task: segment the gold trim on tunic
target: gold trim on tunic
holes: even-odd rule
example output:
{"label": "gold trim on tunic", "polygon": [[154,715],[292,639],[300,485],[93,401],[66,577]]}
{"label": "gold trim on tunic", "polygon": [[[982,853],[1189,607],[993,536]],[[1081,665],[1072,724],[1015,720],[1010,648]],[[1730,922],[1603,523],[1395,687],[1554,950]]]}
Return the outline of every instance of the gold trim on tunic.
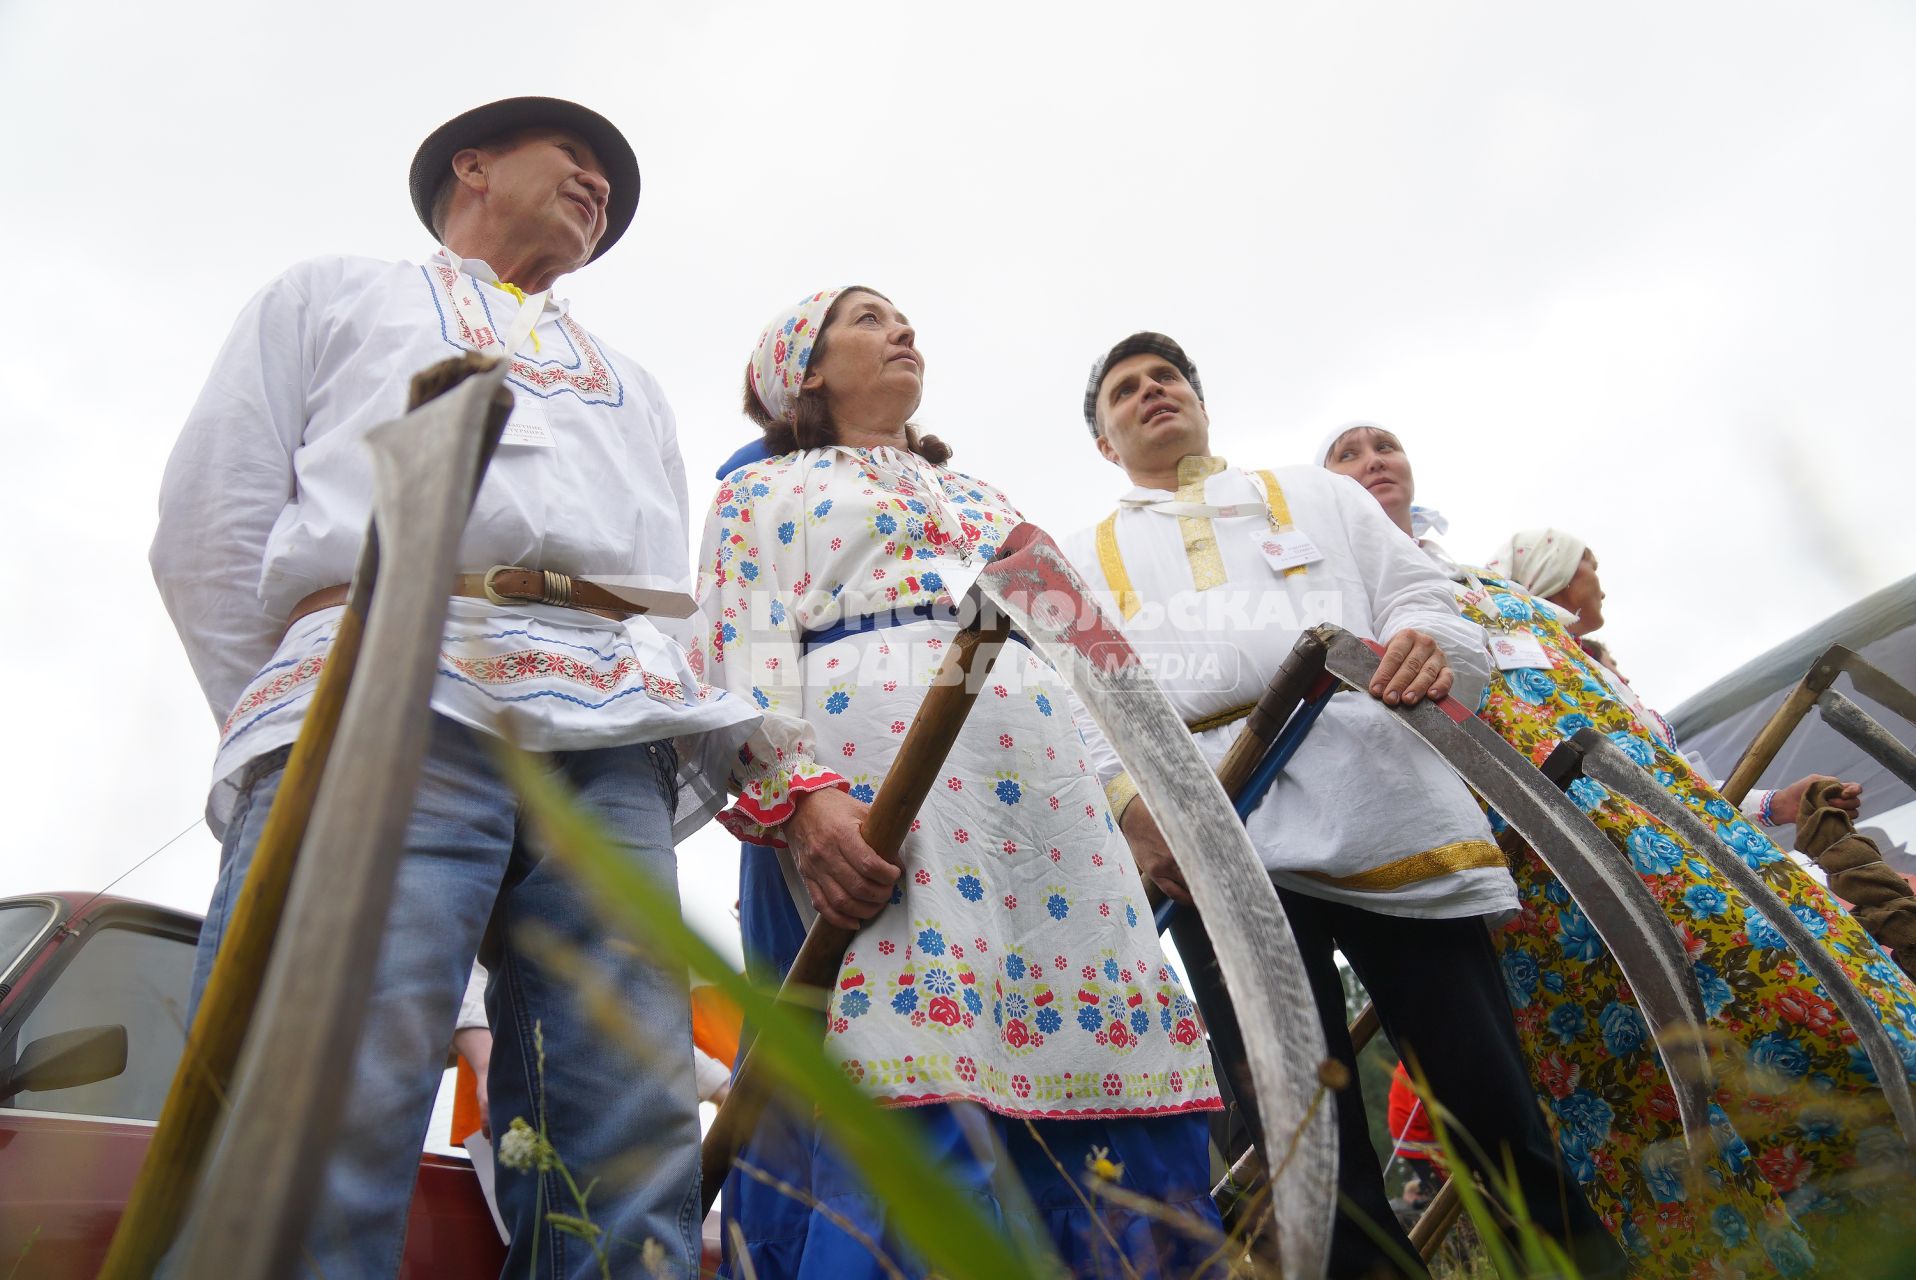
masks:
{"label": "gold trim on tunic", "polygon": [[1406,856],[1354,875],[1335,876],[1315,871],[1300,872],[1306,877],[1334,887],[1363,892],[1387,892],[1440,876],[1468,870],[1494,867],[1503,868],[1507,865],[1504,855],[1494,844],[1480,840],[1467,840],[1444,845],[1434,849]]}
{"label": "gold trim on tunic", "polygon": [[[1216,541],[1214,522],[1209,517],[1179,516],[1179,524],[1185,551],[1190,565],[1195,589],[1201,591],[1223,585],[1227,579],[1221,551]],[[1227,463],[1222,457],[1187,454],[1178,464],[1179,487],[1176,493],[1177,501],[1201,504],[1205,501],[1205,481],[1226,469]]]}
{"label": "gold trim on tunic", "polygon": [[1128,621],[1141,609],[1141,600],[1134,588],[1123,562],[1117,538],[1116,524],[1118,512],[1114,511],[1098,526],[1096,534],[1096,547],[1101,569],[1114,596],[1122,621]]}

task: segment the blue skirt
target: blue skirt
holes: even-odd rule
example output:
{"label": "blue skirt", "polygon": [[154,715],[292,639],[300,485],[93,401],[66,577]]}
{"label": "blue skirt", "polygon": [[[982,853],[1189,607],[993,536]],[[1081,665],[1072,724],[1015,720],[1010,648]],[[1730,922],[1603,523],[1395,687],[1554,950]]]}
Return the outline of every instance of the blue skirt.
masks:
{"label": "blue skirt", "polygon": [[[1096,1210],[1086,1208],[1078,1185],[1094,1147],[1124,1167],[1121,1187],[1165,1205],[1186,1221],[1222,1232],[1221,1222],[1210,1196],[1210,1127],[1207,1115],[1026,1121],[995,1115],[973,1104],[927,1106],[897,1113],[917,1127],[926,1151],[971,1194],[980,1211],[1018,1237],[991,1184],[1007,1170],[1016,1176],[1039,1219],[1035,1225],[1076,1275],[1119,1275],[1112,1241],[1139,1276],[1196,1276],[1216,1247],[1157,1220],[1122,1210],[1083,1193]],[[723,1190],[725,1276],[739,1275],[729,1224],[738,1223],[755,1274],[765,1280],[799,1277],[836,1280],[884,1274],[869,1247],[796,1196],[734,1169]],[[923,1275],[928,1268],[890,1233],[886,1209],[811,1121],[769,1107],[739,1158],[854,1224],[908,1275]],[[757,984],[775,986],[796,956],[805,934],[774,849],[742,845],[739,907],[749,977]]]}

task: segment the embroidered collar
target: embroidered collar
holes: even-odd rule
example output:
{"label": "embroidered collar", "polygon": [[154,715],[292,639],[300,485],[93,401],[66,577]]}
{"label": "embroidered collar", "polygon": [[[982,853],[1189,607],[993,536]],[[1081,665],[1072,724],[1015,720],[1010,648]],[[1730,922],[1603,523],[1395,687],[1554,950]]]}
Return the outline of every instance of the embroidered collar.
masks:
{"label": "embroidered collar", "polygon": [[[1226,470],[1230,464],[1221,456],[1193,454],[1180,459],[1178,469],[1179,488],[1199,483]],[[1121,504],[1139,506],[1181,497],[1181,492],[1136,485],[1119,499]]]}
{"label": "embroidered collar", "polygon": [[[463,259],[447,247],[441,246],[437,255],[445,260],[455,269],[481,282],[498,287],[503,287],[503,283],[494,269],[484,259]],[[545,308],[569,315],[570,300],[557,298],[548,293]]]}
{"label": "embroidered collar", "polygon": [[1181,487],[1202,481],[1225,470],[1229,464],[1224,458],[1216,456],[1193,454],[1180,459],[1178,466],[1178,476]]}

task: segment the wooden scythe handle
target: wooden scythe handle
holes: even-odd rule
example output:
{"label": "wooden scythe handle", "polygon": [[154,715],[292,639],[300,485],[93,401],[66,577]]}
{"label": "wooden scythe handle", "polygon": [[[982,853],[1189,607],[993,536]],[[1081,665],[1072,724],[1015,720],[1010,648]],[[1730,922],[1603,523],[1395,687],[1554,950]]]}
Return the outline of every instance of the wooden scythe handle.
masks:
{"label": "wooden scythe handle", "polygon": [[[1266,1139],[1242,1035],[1214,948],[1194,906],[1183,906],[1172,917],[1170,929],[1183,966],[1187,986],[1203,1013],[1215,1058],[1253,1137],[1252,1152],[1256,1152]],[[1303,633],[1269,682],[1215,770],[1221,787],[1235,805],[1295,712],[1324,674],[1328,645],[1315,631]],[[1163,897],[1147,880],[1145,890],[1154,910]]]}
{"label": "wooden scythe handle", "polygon": [[[377,563],[376,553],[363,557],[302,722],[191,1025],[156,1128],[99,1276],[101,1280],[148,1280],[184,1222],[210,1140],[216,1130],[260,992],[302,844],[339,724],[360,651]],[[493,362],[469,353],[429,367],[414,378],[407,408],[413,410]]]}
{"label": "wooden scythe handle", "polygon": [[1273,742],[1322,672],[1328,646],[1313,632],[1305,632],[1270,681],[1217,769],[1217,776],[1227,795],[1235,802]]}
{"label": "wooden scythe handle", "polygon": [[156,1129],[99,1276],[104,1280],[143,1280],[153,1274],[184,1220],[211,1137],[216,1130],[261,987],[304,836],[346,698],[364,629],[366,595],[356,590],[339,623],[322,672],[306,712],[188,1034]]}
{"label": "wooden scythe handle", "polygon": [[1457,1170],[1432,1199],[1409,1232],[1410,1241],[1422,1260],[1427,1263],[1435,1256],[1448,1233],[1462,1215],[1463,1206],[1454,1184],[1456,1177],[1470,1177],[1469,1170]]}
{"label": "wooden scythe handle", "polygon": [[1745,750],[1719,793],[1732,805],[1740,805],[1758,779],[1771,763],[1812,706],[1821,691],[1810,676],[1806,676],[1791,691]]}
{"label": "wooden scythe handle", "polygon": [[[1009,622],[963,630],[955,638],[880,787],[861,830],[869,847],[894,863],[912,823],[964,723],[978,690],[978,682],[969,678],[972,670],[987,671],[1009,636]],[[735,1158],[760,1117],[769,1096],[768,1082],[752,1046],[747,1044],[731,1089],[703,1142],[701,1153],[701,1216],[710,1211]],[[857,934],[818,919],[814,922],[778,993],[778,1002],[822,1010],[845,953]]]}

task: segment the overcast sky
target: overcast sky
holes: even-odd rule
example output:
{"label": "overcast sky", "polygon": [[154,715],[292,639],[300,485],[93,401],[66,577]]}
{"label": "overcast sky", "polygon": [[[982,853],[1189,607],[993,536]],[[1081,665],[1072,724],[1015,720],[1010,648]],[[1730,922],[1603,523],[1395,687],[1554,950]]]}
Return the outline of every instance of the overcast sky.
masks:
{"label": "overcast sky", "polygon": [[[739,373],[766,318],[801,294],[856,280],[885,290],[918,324],[929,380],[920,420],[956,445],[957,465],[1004,486],[1030,517],[1061,534],[1101,517],[1124,485],[1090,448],[1078,410],[1086,366],[1112,340],[1143,326],[1178,336],[1201,368],[1219,453],[1252,465],[1302,462],[1330,424],[1375,418],[1406,440],[1424,501],[1452,517],[1451,550],[1478,560],[1515,527],[1551,523],[1581,534],[1601,555],[1612,647],[1646,699],[1665,708],[1821,616],[1916,569],[1908,516],[1916,307],[1915,10],[1905,3],[977,4],[229,5],[0,4],[0,242],[10,247],[0,368],[10,705],[0,892],[98,888],[196,818],[215,742],[214,726],[151,583],[146,560],[163,460],[233,317],[251,293],[295,260],[332,252],[418,260],[434,247],[409,210],[404,172],[420,138],[465,106],[525,92],[573,97],[612,117],[635,143],[645,180],[635,225],[607,258],[559,287],[585,323],[655,373],[672,399],[695,495],[747,430],[736,408]],[[121,892],[203,910],[217,853],[201,829],[122,883]],[[693,918],[728,931],[737,856],[711,827],[680,848]]]}

